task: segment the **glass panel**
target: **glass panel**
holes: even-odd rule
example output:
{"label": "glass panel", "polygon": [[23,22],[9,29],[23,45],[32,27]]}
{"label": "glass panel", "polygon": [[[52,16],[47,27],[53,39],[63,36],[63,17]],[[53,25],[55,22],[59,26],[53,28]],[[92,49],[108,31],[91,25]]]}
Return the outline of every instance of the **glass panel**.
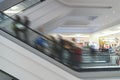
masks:
{"label": "glass panel", "polygon": [[[85,54],[87,55],[83,54],[82,56],[82,60],[80,65],[82,70],[86,70],[90,71],[88,70],[93,71],[91,70],[96,71],[104,71],[109,70],[107,71],[120,69],[120,65],[119,67],[120,63],[120,57],[114,54],[104,53],[106,54],[102,53],[100,53],[95,55],[93,56],[94,55]],[[80,71],[80,69],[77,70]]]}
{"label": "glass panel", "polygon": [[[10,16],[12,16],[26,9],[27,9],[36,4],[42,2],[42,0],[25,0],[24,1],[8,9],[4,11],[4,13]],[[44,1],[46,0],[43,0]]]}
{"label": "glass panel", "polygon": [[[59,40],[59,41],[56,40],[52,37],[49,39],[43,35],[29,28],[27,28],[23,25],[20,23],[18,23],[11,18],[4,14],[3,13],[1,17],[5,17],[8,19],[3,19],[1,18],[0,28],[7,33],[13,36],[27,44],[36,49],[43,52],[45,54],[56,60],[65,65],[77,71],[92,71],[113,69],[115,70],[120,68],[120,58],[119,56],[115,54],[115,52],[110,53],[109,51],[94,51],[90,49],[92,48],[85,49],[79,48],[75,46],[73,45],[75,44],[70,43],[67,41],[60,39]],[[16,25],[16,29],[15,27],[14,25]]]}

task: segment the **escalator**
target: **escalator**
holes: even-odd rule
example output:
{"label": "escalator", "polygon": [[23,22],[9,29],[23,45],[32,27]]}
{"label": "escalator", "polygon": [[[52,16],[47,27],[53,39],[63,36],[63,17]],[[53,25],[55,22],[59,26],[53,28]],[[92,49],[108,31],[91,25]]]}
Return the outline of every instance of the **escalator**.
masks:
{"label": "escalator", "polygon": [[[116,56],[113,54],[103,53],[99,53],[98,51],[98,56],[97,54],[95,59],[93,59],[85,50],[82,56],[82,60],[80,64],[79,63],[80,67],[79,68],[74,66],[74,63],[71,63],[74,61],[71,61],[70,57],[68,57],[71,53],[69,51],[62,47],[63,51],[61,54],[65,57],[60,59],[59,56],[55,57],[54,57],[50,54],[54,53],[51,51],[54,51],[52,47],[53,47],[54,42],[50,39],[44,35],[40,33],[39,33],[34,30],[30,28],[28,28],[27,33],[28,39],[27,41],[24,35],[21,31],[19,32],[20,36],[16,36],[15,32],[13,31],[12,26],[13,22],[17,22],[12,18],[3,13],[2,14],[3,17],[4,15],[5,19],[1,19],[0,26],[0,34],[8,39],[9,39],[22,47],[32,52],[38,56],[43,58],[49,61],[55,65],[66,71],[79,78],[94,78],[96,73],[99,74],[95,77],[107,77],[111,76],[111,75],[115,77],[119,77],[118,73],[119,73],[120,68],[119,65],[117,65],[113,59]],[[36,44],[36,39],[37,39],[40,38],[44,39],[47,43],[48,44],[44,47],[41,46]],[[22,26],[24,25],[20,23],[21,27]],[[61,47],[61,46],[56,44],[56,45]],[[98,75],[100,74],[102,74],[103,75]],[[104,74],[108,73],[107,74],[107,75]],[[112,75],[113,73],[115,75]],[[42,53],[44,54],[41,54]]]}

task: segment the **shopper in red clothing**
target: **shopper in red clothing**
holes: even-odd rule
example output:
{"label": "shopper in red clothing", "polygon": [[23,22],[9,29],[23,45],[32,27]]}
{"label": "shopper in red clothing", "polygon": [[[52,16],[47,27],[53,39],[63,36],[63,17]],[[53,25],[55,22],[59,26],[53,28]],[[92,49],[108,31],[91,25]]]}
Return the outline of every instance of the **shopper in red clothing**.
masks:
{"label": "shopper in red clothing", "polygon": [[79,69],[80,68],[80,64],[82,61],[82,49],[78,47],[74,46],[70,51],[71,51],[71,57],[72,65],[75,69]]}

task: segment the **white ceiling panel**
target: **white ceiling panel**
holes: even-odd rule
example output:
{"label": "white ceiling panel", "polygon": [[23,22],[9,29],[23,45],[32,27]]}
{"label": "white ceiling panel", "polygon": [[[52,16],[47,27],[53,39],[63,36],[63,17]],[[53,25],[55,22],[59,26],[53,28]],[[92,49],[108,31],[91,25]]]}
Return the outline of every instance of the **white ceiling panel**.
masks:
{"label": "white ceiling panel", "polygon": [[99,6],[103,7],[101,6],[106,7],[104,6],[108,7],[106,6],[111,6],[117,3],[117,1],[119,1],[120,2],[119,0],[58,0],[59,1],[64,4],[71,6]]}
{"label": "white ceiling panel", "polygon": [[[120,23],[120,8],[119,10],[120,4],[120,0],[54,0],[61,4],[61,6],[62,6],[66,7],[70,9],[71,7],[71,12],[68,13],[65,17],[60,19],[53,22],[51,27],[54,26],[56,26],[56,28],[51,32],[57,32],[57,31],[61,33],[63,32],[64,33],[72,33],[77,32],[82,33],[86,33],[90,34],[91,33],[96,33],[94,32],[99,31],[107,28],[112,27],[116,25],[120,24],[119,21]],[[58,22],[62,21],[63,22],[59,23]],[[54,23],[57,23],[57,24],[54,25]],[[58,24],[60,25],[57,25]]]}

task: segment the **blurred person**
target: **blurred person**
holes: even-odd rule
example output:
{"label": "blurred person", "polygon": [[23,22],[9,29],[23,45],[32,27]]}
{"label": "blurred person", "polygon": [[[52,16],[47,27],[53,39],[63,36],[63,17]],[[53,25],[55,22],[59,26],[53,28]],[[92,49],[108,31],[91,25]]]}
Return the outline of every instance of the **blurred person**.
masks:
{"label": "blurred person", "polygon": [[71,62],[71,67],[72,65],[74,69],[79,69],[82,61],[82,49],[78,47],[77,47],[74,45],[73,45],[70,50],[71,54],[71,60],[70,58]]}
{"label": "blurred person", "polygon": [[65,41],[62,37],[63,36],[58,35],[58,39],[57,43],[58,47],[57,45],[58,55],[58,57],[61,62],[63,62],[63,53],[64,49]]}
{"label": "blurred person", "polygon": [[26,16],[24,16],[23,23],[25,26],[26,27],[28,28],[30,25],[30,21],[28,17]]}
{"label": "blurred person", "polygon": [[12,26],[13,30],[18,38],[22,39],[22,37],[20,37],[20,32],[23,33],[23,37],[24,35],[23,39],[26,43],[30,42],[28,40],[27,31],[29,24],[28,26],[29,22],[27,19],[27,17],[25,17],[25,21],[24,19],[23,21],[19,15],[15,15],[15,21],[13,23],[13,28]]}
{"label": "blurred person", "polygon": [[18,26],[21,22],[21,19],[19,15],[15,15],[15,21],[11,24],[13,25],[12,28],[15,33],[16,37],[20,38],[20,36],[19,31],[20,31],[18,27]]}
{"label": "blurred person", "polygon": [[29,42],[28,39],[29,41],[28,36],[28,29],[30,25],[30,21],[28,17],[26,16],[24,16],[22,23],[25,27],[22,31],[24,33],[24,37],[26,42]]}
{"label": "blurred person", "polygon": [[70,64],[70,56],[69,49],[67,48],[63,50],[62,61],[63,64],[68,65]]}
{"label": "blurred person", "polygon": [[111,53],[115,52],[114,48],[111,46],[109,48],[109,53]]}
{"label": "blurred person", "polygon": [[58,59],[58,55],[59,57],[58,53],[59,49],[57,41],[55,38],[56,37],[50,36],[51,41],[52,40],[51,46],[51,50],[52,54],[51,52],[51,57],[55,59]]}
{"label": "blurred person", "polygon": [[19,15],[15,15],[15,22],[17,23],[21,23],[21,17]]}
{"label": "blurred person", "polygon": [[[120,65],[120,46],[118,46],[115,51],[115,60],[117,65]],[[113,60],[112,59],[112,61],[113,61]]]}
{"label": "blurred person", "polygon": [[92,62],[94,62],[96,55],[96,51],[93,44],[92,46],[91,44],[90,49],[90,54],[92,58]]}
{"label": "blurred person", "polygon": [[65,41],[62,36],[58,35],[58,43],[62,46],[64,46],[65,42]]}
{"label": "blurred person", "polygon": [[74,38],[72,38],[72,42],[75,43],[76,43],[76,39]]}
{"label": "blurred person", "polygon": [[41,37],[39,37],[35,39],[35,47],[43,51],[43,50],[46,46],[47,41],[43,38]]}
{"label": "blurred person", "polygon": [[119,65],[120,65],[120,56],[116,58],[116,64]]}
{"label": "blurred person", "polygon": [[45,35],[45,32],[43,26],[39,28],[39,30],[41,34]]}

